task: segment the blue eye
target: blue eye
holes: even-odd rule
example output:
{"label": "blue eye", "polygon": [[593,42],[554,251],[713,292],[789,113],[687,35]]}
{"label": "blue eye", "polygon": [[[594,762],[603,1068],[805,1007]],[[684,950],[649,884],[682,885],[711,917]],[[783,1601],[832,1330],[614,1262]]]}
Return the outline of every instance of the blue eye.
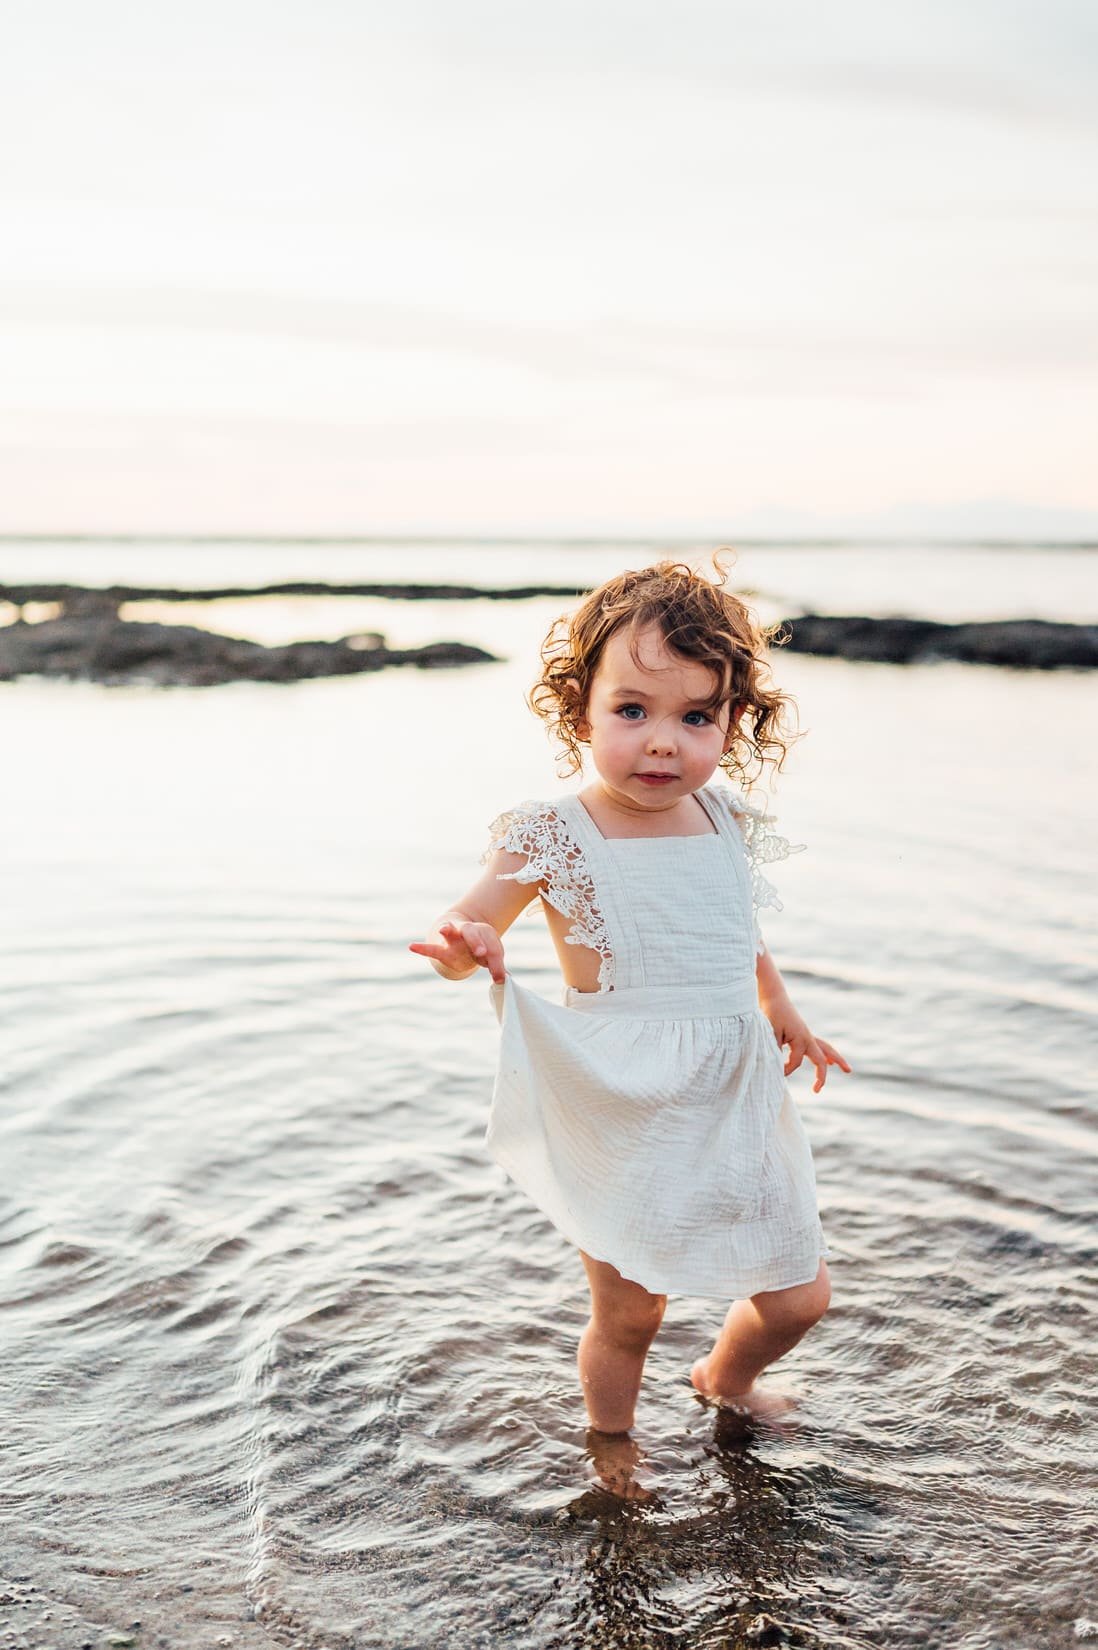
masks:
{"label": "blue eye", "polygon": [[637,704],[632,703],[620,706],[618,714],[630,720],[635,720],[632,716],[627,715],[628,712],[634,711],[638,711],[642,717],[645,714],[643,708]]}
{"label": "blue eye", "polygon": [[702,721],[698,724],[690,724],[693,725],[700,725],[709,723],[711,719],[708,714],[702,711],[691,711],[686,713],[686,717],[699,717]]}

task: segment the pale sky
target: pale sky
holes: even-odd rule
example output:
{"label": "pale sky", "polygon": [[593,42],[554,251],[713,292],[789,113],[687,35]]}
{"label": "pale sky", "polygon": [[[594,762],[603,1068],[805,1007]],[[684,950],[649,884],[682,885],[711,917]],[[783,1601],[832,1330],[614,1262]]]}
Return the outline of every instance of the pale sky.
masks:
{"label": "pale sky", "polygon": [[0,65],[0,532],[722,531],[933,525],[1098,534],[1098,9],[1091,0],[614,0],[194,0],[8,0]]}

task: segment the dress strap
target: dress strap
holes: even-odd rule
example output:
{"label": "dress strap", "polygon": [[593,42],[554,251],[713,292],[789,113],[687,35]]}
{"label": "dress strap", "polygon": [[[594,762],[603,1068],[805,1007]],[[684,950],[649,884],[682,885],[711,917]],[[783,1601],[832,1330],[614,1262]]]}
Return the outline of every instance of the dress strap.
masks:
{"label": "dress strap", "polygon": [[569,832],[575,842],[589,855],[600,855],[605,844],[605,840],[577,793],[570,793],[556,799],[554,806],[565,821]]}
{"label": "dress strap", "polygon": [[742,843],[742,836],[730,809],[723,801],[723,793],[712,786],[707,785],[700,788],[695,794],[704,811],[713,824],[718,835]]}
{"label": "dress strap", "polygon": [[793,844],[774,830],[774,817],[765,811],[765,807],[726,787],[705,786],[698,794],[712,813],[721,831],[736,841],[749,875],[757,953],[766,950],[759,924],[759,911],[765,908],[784,909],[776,891],[763,872],[762,867],[804,850],[805,844]]}

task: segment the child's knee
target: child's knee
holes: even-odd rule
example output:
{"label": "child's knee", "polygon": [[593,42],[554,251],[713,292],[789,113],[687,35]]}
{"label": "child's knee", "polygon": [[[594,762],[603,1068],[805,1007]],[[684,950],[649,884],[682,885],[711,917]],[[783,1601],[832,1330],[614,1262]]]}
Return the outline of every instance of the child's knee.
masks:
{"label": "child's knee", "polygon": [[831,1303],[832,1293],[829,1275],[825,1266],[821,1266],[821,1271],[814,1282],[806,1286],[805,1311],[808,1321],[807,1327],[811,1327],[825,1315]]}
{"label": "child's knee", "polygon": [[769,1327],[791,1333],[803,1334],[823,1317],[831,1303],[831,1286],[826,1266],[821,1265],[818,1275],[812,1282],[756,1298],[755,1304]]}

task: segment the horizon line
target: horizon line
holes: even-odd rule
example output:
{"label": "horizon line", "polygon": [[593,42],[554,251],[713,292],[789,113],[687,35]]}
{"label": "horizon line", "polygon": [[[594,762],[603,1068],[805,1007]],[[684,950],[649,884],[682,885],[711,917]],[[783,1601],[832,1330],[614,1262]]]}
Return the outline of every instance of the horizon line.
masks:
{"label": "horizon line", "polygon": [[[0,532],[0,546],[51,544],[128,545],[309,545],[339,547],[393,545],[505,547],[530,545],[580,548],[616,545],[656,546],[663,542],[696,544],[702,535],[687,533],[508,533],[371,532],[350,534],[173,532]],[[1098,538],[1058,538],[1044,535],[1010,538],[937,533],[931,534],[843,534],[836,536],[766,534],[717,541],[713,534],[712,550],[773,547],[810,548],[880,547],[899,548],[959,546],[988,549],[1098,549]]]}

